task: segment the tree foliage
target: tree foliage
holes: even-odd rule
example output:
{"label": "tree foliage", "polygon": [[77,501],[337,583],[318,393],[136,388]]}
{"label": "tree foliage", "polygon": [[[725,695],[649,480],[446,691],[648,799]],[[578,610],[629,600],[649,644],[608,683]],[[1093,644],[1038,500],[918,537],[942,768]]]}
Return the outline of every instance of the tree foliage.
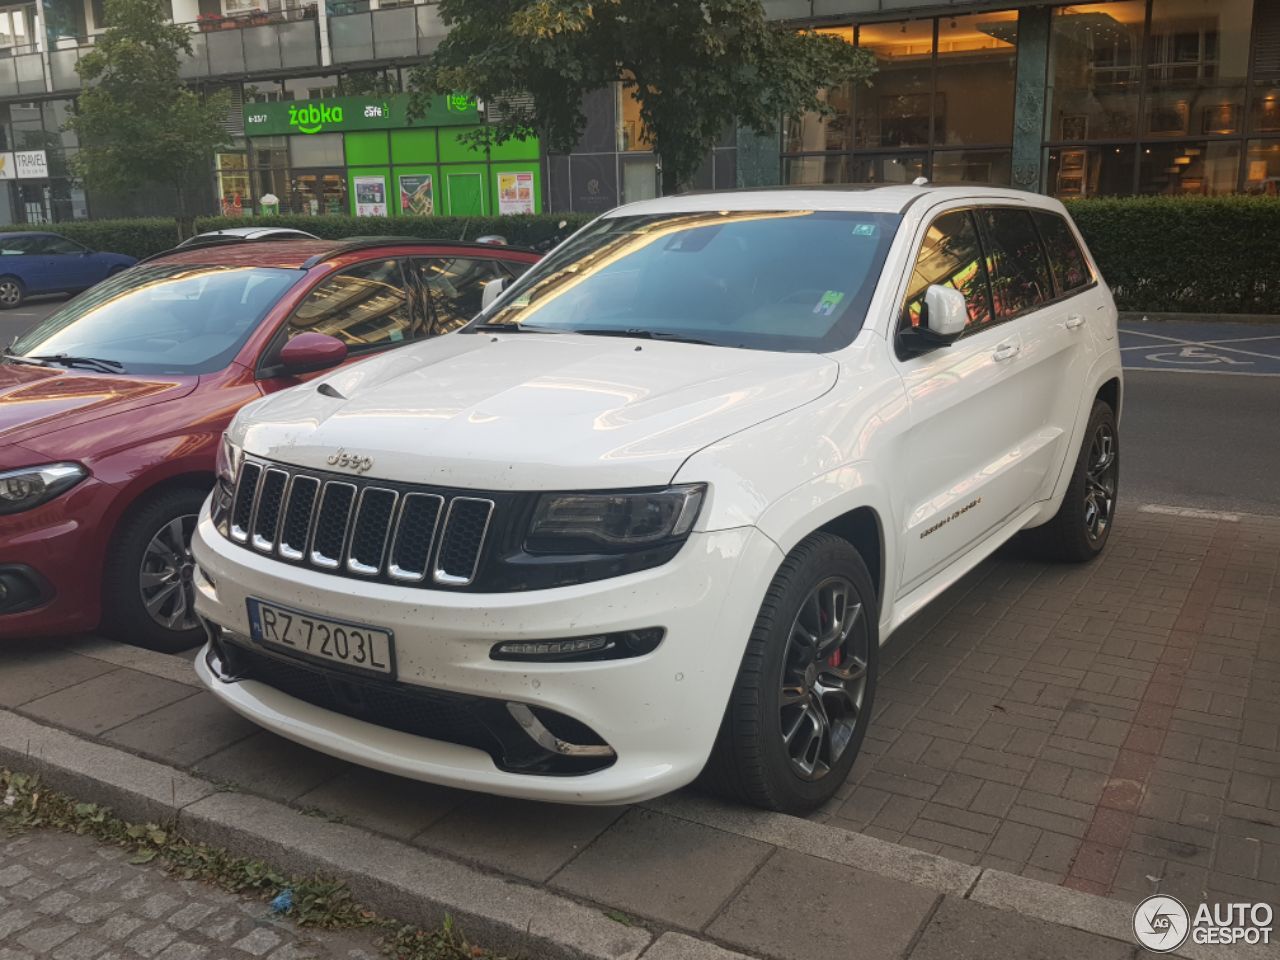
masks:
{"label": "tree foliage", "polygon": [[106,0],[105,14],[109,27],[77,65],[84,88],[68,127],[77,134],[81,147],[74,160],[74,171],[93,188],[121,194],[149,184],[170,187],[175,195],[180,236],[188,232],[191,221],[190,197],[193,186],[208,177],[212,152],[231,143],[224,124],[230,102],[226,94],[204,96],[187,86],[178,75],[181,59],[191,54],[190,28],[168,22],[170,14],[168,0]]}
{"label": "tree foliage", "polygon": [[875,69],[872,57],[833,36],[781,28],[767,22],[761,0],[440,0],[439,13],[450,30],[435,53],[411,75],[417,104],[432,94],[464,91],[484,100],[501,120],[473,135],[475,140],[499,142],[536,133],[557,153],[572,150],[587,122],[581,110],[582,96],[621,79],[638,101],[644,130],[661,159],[664,190],[669,193],[690,180],[727,125],[736,121],[763,135],[774,132],[781,116],[812,110],[829,113],[822,91],[841,82],[865,81]]}

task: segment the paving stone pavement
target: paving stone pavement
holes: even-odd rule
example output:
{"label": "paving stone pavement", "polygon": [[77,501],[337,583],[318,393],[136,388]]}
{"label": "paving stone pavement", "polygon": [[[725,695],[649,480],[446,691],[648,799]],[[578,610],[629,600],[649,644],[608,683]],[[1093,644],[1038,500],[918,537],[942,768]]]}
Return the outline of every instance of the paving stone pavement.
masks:
{"label": "paving stone pavement", "polygon": [[0,836],[0,960],[242,960],[375,960],[381,956],[368,931],[322,931],[305,929],[270,915],[265,903],[228,894],[209,884],[172,878],[155,864],[135,865],[128,862],[125,851],[86,837],[50,830],[36,830],[13,837]]}
{"label": "paving stone pavement", "polygon": [[[1158,889],[1189,901],[1280,901],[1280,518],[1180,515],[1122,510],[1105,556],[1089,566],[1053,566],[1027,560],[1012,546],[982,565],[901,630],[885,648],[875,719],[848,785],[814,820],[959,859],[1130,901]],[[363,826],[422,848],[602,903],[609,899],[632,915],[746,946],[752,925],[787,924],[785,898],[769,894],[792,873],[830,872],[829,881],[855,889],[867,875],[849,866],[808,858],[650,809],[567,808],[470,794],[374,773],[307,750],[264,732],[222,708],[198,685],[188,663],[91,639],[9,645],[0,651],[0,707],[289,804]],[[871,900],[849,907],[852,921],[876,919]],[[796,941],[778,953],[808,960],[808,944]],[[912,903],[909,912],[923,923],[932,906]]]}

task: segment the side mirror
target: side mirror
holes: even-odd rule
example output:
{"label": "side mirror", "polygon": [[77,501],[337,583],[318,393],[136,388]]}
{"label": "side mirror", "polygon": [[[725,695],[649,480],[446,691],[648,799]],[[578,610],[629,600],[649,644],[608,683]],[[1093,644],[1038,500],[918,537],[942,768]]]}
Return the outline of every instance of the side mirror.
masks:
{"label": "side mirror", "polygon": [[482,295],[481,308],[482,312],[488,309],[493,302],[497,299],[505,288],[507,283],[507,278],[498,278],[486,282],[483,288]]}
{"label": "side mirror", "polygon": [[316,371],[339,365],[347,356],[347,347],[343,342],[331,336],[314,332],[304,332],[290,339],[281,350],[279,368],[283,374],[298,374]]}
{"label": "side mirror", "polygon": [[922,322],[934,335],[951,341],[959,337],[964,331],[968,316],[967,305],[964,295],[958,289],[934,284],[929,287],[926,292]]}
{"label": "side mirror", "polygon": [[900,350],[907,355],[919,355],[951,344],[963,333],[968,319],[968,309],[964,294],[955,288],[934,284],[927,288],[921,311],[920,326],[902,328],[898,336]]}

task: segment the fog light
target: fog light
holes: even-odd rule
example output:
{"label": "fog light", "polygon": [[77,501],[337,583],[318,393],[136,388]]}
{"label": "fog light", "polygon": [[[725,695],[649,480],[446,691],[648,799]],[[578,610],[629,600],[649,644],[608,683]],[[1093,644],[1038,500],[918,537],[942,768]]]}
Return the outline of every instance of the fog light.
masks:
{"label": "fog light", "polygon": [[660,643],[665,633],[664,628],[648,628],[639,630],[555,640],[517,641],[500,643],[491,648],[491,659],[512,661],[576,662],[619,659],[641,656],[653,651]]}
{"label": "fog light", "polygon": [[0,568],[0,614],[21,612],[38,605],[45,599],[46,591],[43,581],[30,569],[20,565]]}

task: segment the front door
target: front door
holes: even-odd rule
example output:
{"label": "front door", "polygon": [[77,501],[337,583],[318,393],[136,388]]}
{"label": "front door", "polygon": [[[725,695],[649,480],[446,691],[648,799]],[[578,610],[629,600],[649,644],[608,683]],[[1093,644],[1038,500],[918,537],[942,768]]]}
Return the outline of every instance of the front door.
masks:
{"label": "front door", "polygon": [[922,237],[898,324],[921,323],[920,308],[929,284],[954,286],[965,294],[969,309],[969,324],[963,336],[953,343],[918,356],[899,356],[898,364],[910,405],[910,421],[901,462],[912,465],[908,473],[898,479],[905,494],[902,594],[911,590],[1022,509],[1032,495],[1022,461],[1028,413],[1018,377],[1023,341],[999,295],[993,305],[992,289],[1000,289],[998,278],[989,275],[974,209],[951,209],[936,215]]}

